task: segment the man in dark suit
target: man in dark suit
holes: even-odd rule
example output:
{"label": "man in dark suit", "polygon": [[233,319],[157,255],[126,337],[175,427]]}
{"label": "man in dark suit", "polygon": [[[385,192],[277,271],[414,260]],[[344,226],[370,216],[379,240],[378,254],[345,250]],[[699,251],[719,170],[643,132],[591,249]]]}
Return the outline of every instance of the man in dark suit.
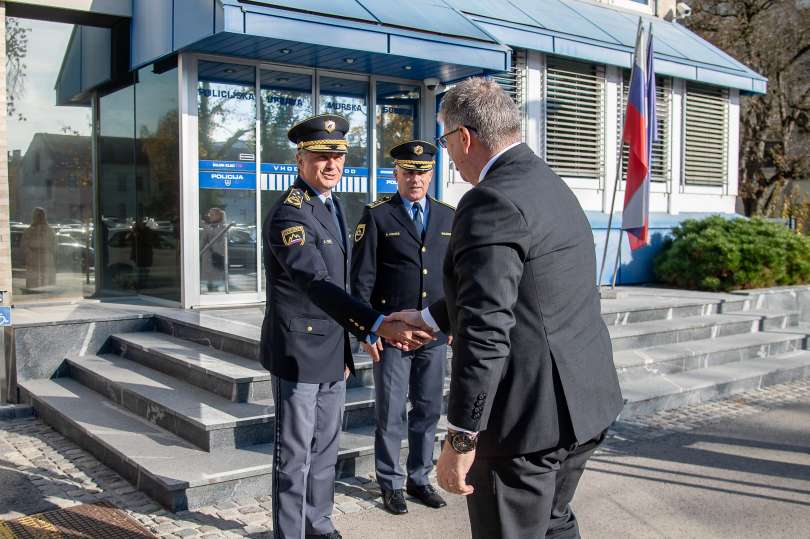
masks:
{"label": "man in dark suit", "polygon": [[[397,193],[368,205],[355,231],[351,278],[353,294],[384,314],[406,309],[423,309],[431,299],[443,298],[441,267],[448,245],[454,212],[453,208],[427,195],[432,178],[436,146],[418,139],[395,146],[390,153],[394,161]],[[442,337],[430,344],[413,351],[402,351],[379,340],[376,346],[363,344],[375,361],[373,369],[376,402],[375,463],[377,479],[382,491],[384,507],[393,514],[408,513],[403,490],[429,507],[438,508],[447,505],[430,483],[428,477],[432,470],[436,427],[442,411],[445,369],[447,353],[446,337]],[[400,449],[406,433],[408,437],[407,482],[400,464]],[[412,410],[405,409],[409,397]]]}
{"label": "man in dark suit", "polygon": [[345,381],[353,367],[348,332],[373,345],[379,337],[386,337],[406,346],[416,347],[431,339],[429,335],[400,326],[348,293],[350,245],[341,205],[331,190],[341,179],[347,146],[345,134],[349,129],[348,121],[337,115],[323,115],[310,118],[291,127],[287,137],[297,145],[298,179],[271,208],[264,224],[263,241],[267,283],[267,301],[261,341],[262,364],[272,373],[275,410],[275,442],[272,502],[274,537],[302,539],[308,537],[340,538],[331,521],[334,496],[335,469],[345,396]]}
{"label": "man in dark suit", "polygon": [[437,466],[438,483],[448,491],[467,495],[473,538],[579,537],[579,530],[569,504],[588,460],[623,406],[613,360],[610,337],[600,315],[600,300],[595,281],[595,255],[591,228],[575,196],[558,176],[520,140],[521,117],[514,103],[495,82],[474,77],[447,91],[439,112],[446,133],[439,139],[465,180],[474,185],[458,205],[443,271],[445,298],[419,313],[403,313],[399,318],[449,332],[454,338],[448,414],[449,433]]}

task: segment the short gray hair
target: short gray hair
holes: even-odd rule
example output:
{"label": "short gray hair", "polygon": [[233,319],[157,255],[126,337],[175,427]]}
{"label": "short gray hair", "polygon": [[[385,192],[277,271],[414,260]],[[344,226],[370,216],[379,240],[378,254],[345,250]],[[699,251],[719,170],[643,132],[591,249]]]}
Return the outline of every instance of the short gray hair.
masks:
{"label": "short gray hair", "polygon": [[450,89],[443,98],[440,105],[439,116],[447,127],[454,129],[462,125],[474,128],[477,136],[484,146],[492,151],[520,140],[521,134],[521,115],[517,106],[497,82],[480,77],[468,78]]}

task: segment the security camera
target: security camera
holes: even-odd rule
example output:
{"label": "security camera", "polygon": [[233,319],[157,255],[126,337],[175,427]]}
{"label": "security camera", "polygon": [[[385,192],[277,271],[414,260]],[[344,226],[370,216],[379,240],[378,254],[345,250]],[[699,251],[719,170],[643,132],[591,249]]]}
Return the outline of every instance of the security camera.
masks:
{"label": "security camera", "polygon": [[676,19],[683,19],[691,16],[692,12],[692,8],[687,4],[683,2],[676,2]]}
{"label": "security camera", "polygon": [[427,90],[436,93],[440,89],[441,85],[441,81],[437,78],[433,77],[430,77],[423,80],[424,84]]}

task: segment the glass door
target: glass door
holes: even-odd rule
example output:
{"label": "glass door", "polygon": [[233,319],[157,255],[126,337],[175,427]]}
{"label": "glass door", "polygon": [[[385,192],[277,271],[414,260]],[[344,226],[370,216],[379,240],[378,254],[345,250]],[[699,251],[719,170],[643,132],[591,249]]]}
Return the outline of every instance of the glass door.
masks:
{"label": "glass door", "polygon": [[321,75],[319,79],[319,114],[337,114],[347,118],[351,126],[347,134],[348,148],[342,179],[334,191],[338,193],[346,214],[347,230],[353,231],[361,218],[363,207],[369,202],[369,163],[370,159],[369,150],[368,122],[369,116],[369,82],[367,77],[349,78]]}
{"label": "glass door", "polygon": [[257,291],[256,163],[256,109],[255,82],[256,70],[253,66],[200,61],[198,65],[198,113],[200,294],[226,294]]}
{"label": "glass door", "polygon": [[390,156],[390,151],[393,147],[418,137],[420,130],[419,122],[420,112],[420,86],[393,82],[379,81],[376,85],[376,114],[375,118],[377,163],[377,198],[397,192],[397,184],[394,176],[393,161]]}

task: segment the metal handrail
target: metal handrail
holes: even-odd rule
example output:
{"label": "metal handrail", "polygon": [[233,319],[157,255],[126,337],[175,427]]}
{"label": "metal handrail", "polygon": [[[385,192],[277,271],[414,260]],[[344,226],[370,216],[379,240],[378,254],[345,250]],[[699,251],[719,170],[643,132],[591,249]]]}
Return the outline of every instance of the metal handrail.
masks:
{"label": "metal handrail", "polygon": [[[231,229],[236,223],[232,222],[226,226],[223,230],[219,231],[200,251],[200,255],[201,259],[205,253],[214,243]],[[224,259],[224,276],[225,294],[229,293],[229,267],[228,244],[227,238],[225,242]]]}

